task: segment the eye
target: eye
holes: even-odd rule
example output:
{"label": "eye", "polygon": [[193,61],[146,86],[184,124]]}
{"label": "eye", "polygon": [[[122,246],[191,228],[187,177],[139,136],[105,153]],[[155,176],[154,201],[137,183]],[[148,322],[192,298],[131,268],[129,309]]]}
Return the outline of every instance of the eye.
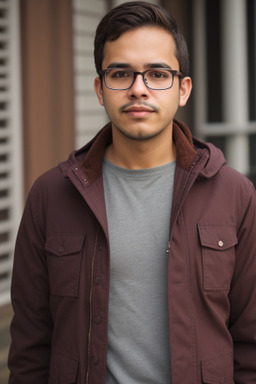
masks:
{"label": "eye", "polygon": [[170,73],[168,71],[164,70],[153,70],[148,72],[149,77],[157,80],[160,79],[158,80],[164,79],[168,79],[170,77]]}
{"label": "eye", "polygon": [[132,77],[132,73],[128,70],[113,69],[115,70],[111,70],[109,74],[112,79],[119,79],[126,78],[130,78]]}

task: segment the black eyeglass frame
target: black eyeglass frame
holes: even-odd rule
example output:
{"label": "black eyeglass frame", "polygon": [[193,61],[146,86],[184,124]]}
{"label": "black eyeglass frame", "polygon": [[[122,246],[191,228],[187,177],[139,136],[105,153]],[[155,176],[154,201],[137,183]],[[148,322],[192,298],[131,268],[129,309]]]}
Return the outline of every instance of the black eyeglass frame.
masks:
{"label": "black eyeglass frame", "polygon": [[[168,68],[152,68],[142,72],[132,70],[127,68],[126,70],[132,73],[133,73],[133,78],[134,76],[132,83],[129,87],[125,88],[113,88],[108,86],[106,81],[105,74],[113,69],[116,70],[120,69],[120,71],[124,68],[120,68],[116,67],[118,68],[108,68],[100,71],[100,75],[103,77],[104,81],[105,84],[108,89],[115,90],[119,90],[121,91],[125,90],[129,90],[133,85],[138,75],[142,75],[142,78],[144,83],[148,89],[155,90],[166,90],[172,88],[174,81],[175,76],[180,76],[178,77],[183,78],[183,73],[177,70],[173,70]],[[146,73],[151,71],[154,70],[164,70],[170,72],[172,75],[172,85],[166,88],[155,88],[149,87],[146,83],[145,77],[144,77]]]}

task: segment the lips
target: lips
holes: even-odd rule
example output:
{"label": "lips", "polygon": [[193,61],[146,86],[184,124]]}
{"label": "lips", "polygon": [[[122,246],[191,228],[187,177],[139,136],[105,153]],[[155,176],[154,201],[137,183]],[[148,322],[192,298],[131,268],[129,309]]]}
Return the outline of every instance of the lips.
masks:
{"label": "lips", "polygon": [[155,110],[151,108],[144,106],[131,106],[126,108],[125,108],[123,112],[135,117],[145,117],[149,115],[154,112],[155,112]]}
{"label": "lips", "polygon": [[131,106],[127,108],[123,111],[126,112],[153,112],[155,111],[151,108],[143,106]]}

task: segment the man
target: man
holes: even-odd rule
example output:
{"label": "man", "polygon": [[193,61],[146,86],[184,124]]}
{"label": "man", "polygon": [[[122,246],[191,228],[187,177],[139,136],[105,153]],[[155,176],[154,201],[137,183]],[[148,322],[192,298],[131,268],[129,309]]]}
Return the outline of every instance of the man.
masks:
{"label": "man", "polygon": [[9,361],[11,384],[33,383],[141,384],[256,383],[256,201],[254,188],[247,179],[228,167],[221,152],[213,146],[193,139],[187,127],[174,119],[178,107],[186,105],[192,86],[188,71],[189,66],[186,44],[172,17],[161,7],[138,1],[123,4],[109,12],[99,24],[95,39],[95,60],[98,76],[95,81],[95,88],[100,104],[104,106],[111,122],[85,147],[71,154],[70,158],[38,179],[30,192],[19,231],[15,255],[12,288],[14,317],[11,328],[12,338]]}

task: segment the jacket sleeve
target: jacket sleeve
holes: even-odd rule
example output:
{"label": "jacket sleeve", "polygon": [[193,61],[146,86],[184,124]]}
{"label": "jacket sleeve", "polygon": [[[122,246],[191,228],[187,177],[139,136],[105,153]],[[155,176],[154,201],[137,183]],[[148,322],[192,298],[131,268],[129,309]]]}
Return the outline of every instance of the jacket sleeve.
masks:
{"label": "jacket sleeve", "polygon": [[44,384],[48,383],[50,354],[50,347],[52,331],[52,323],[49,306],[49,285],[48,281],[46,260],[44,252],[44,229],[42,224],[43,220],[42,215],[38,215],[38,206],[42,205],[42,197],[34,190],[38,189],[34,187],[31,191],[26,204],[19,230],[17,238],[14,259],[11,293],[14,316],[11,325],[11,335],[12,339],[8,361],[10,372],[9,384],[25,384],[29,383]]}
{"label": "jacket sleeve", "polygon": [[236,252],[236,261],[230,293],[230,320],[229,325],[234,344],[234,379],[235,383],[244,384],[256,383],[256,197],[254,187],[249,188],[250,194],[249,199],[247,198],[247,204],[243,208],[243,203],[241,200],[239,206],[241,210],[241,219],[238,234],[238,242]]}

